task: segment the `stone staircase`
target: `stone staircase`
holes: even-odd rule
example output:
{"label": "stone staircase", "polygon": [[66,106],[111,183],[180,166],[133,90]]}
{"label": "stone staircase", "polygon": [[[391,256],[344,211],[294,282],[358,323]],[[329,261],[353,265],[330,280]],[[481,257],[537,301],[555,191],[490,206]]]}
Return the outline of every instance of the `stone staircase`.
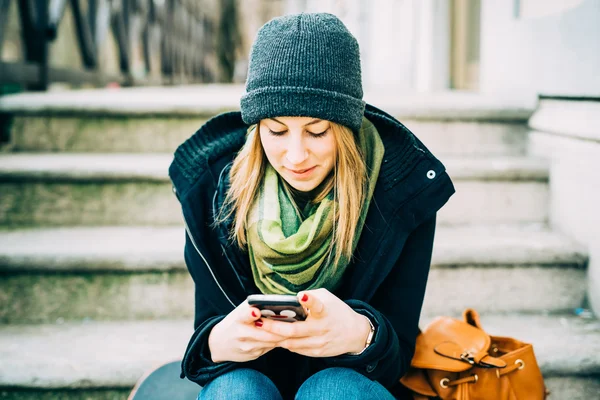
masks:
{"label": "stone staircase", "polygon": [[[149,368],[181,357],[192,331],[193,287],[182,257],[184,232],[178,204],[171,191],[167,170],[175,147],[215,113],[237,109],[242,87],[209,85],[201,87],[89,90],[8,96],[0,99],[1,120],[9,122],[10,141],[0,147],[0,399],[124,399],[136,380]],[[456,185],[457,193],[440,213],[432,266],[422,318],[423,325],[435,315],[458,315],[466,307],[476,307],[488,332],[532,342],[553,399],[600,399],[600,322],[575,316],[574,310],[585,305],[587,251],[568,237],[548,226],[549,195],[548,164],[527,155],[527,120],[532,110],[494,99],[458,93],[400,98],[381,93],[367,93],[366,100],[399,117],[444,162]]]}

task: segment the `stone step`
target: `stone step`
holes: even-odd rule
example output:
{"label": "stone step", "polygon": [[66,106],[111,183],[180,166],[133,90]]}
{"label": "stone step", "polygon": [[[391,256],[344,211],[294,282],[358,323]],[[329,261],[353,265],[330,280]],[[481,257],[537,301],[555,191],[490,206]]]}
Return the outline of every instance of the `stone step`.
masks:
{"label": "stone step", "polygon": [[[120,320],[174,318],[189,318],[193,317],[194,289],[183,259],[184,229],[179,227],[102,227],[90,228],[77,227],[48,229],[25,229],[0,232],[0,323],[33,323],[72,320]],[[580,307],[584,299],[586,276],[585,266],[587,260],[584,249],[563,235],[535,226],[519,227],[439,227],[436,234],[432,264],[423,315],[458,314],[466,307],[475,307],[484,312],[556,312]]]}
{"label": "stone step", "polygon": [[[185,140],[206,122],[210,116],[158,116],[100,117],[84,116],[18,116],[13,118],[11,132],[12,138],[10,144],[4,146],[6,150],[17,152],[97,152],[139,153],[174,152],[177,146]],[[481,122],[475,121],[423,121],[403,118],[400,114],[396,117],[416,134],[436,156],[452,155],[479,156],[483,155],[500,156],[523,155],[526,151],[528,129],[524,123]]]}
{"label": "stone step", "polygon": [[470,156],[474,157],[489,156],[513,156],[526,154],[527,149],[528,129],[525,122],[467,121],[438,120],[428,121],[409,119],[405,119],[399,116],[399,120],[405,125],[438,157],[451,156]]}
{"label": "stone step", "polygon": [[[97,399],[93,394],[111,391],[119,398],[125,398],[125,394],[146,371],[162,363],[181,358],[192,331],[192,321],[174,320],[159,321],[67,323],[56,325],[0,325],[0,391],[8,393],[7,398],[26,398],[27,393],[43,390],[45,394],[62,393],[65,399],[83,398],[82,393],[92,393],[84,398]],[[593,399],[600,387],[600,322],[566,315],[549,316],[529,315],[511,315],[505,316],[482,314],[482,322],[489,334],[510,336],[533,344],[535,353],[547,385],[556,399]]]}
{"label": "stone step", "polygon": [[423,308],[423,315],[459,315],[465,307],[480,309],[486,312],[546,312],[556,310],[567,310],[582,306],[585,297],[587,254],[586,249],[563,235],[540,226],[494,226],[438,227],[435,240],[430,273]]}
{"label": "stone step", "polygon": [[[97,225],[159,225],[180,224],[182,220],[179,206],[172,192],[167,172],[172,156],[167,154],[53,154],[9,153],[0,155],[0,189],[4,195],[0,198],[0,225],[18,226]],[[505,157],[480,159],[447,157],[443,159],[458,191],[440,213],[439,222],[445,224],[527,223],[546,221],[548,212],[548,168],[544,161],[521,157]]]}
{"label": "stone step", "polygon": [[52,229],[30,229],[0,232],[0,323],[47,322],[77,319],[122,320],[178,317],[189,318],[193,317],[194,293],[193,283],[187,271],[183,258],[185,232],[183,227],[99,227],[93,228],[76,227]]}
{"label": "stone step", "polygon": [[[202,85],[183,87],[104,89],[83,90],[52,93],[28,93],[6,96],[0,99],[0,112],[11,116],[11,141],[4,148],[22,152],[173,152],[176,146],[198,129],[207,119],[220,112],[239,109],[239,99],[245,89],[238,85]],[[453,92],[424,95],[399,95],[367,90],[365,99],[395,116],[413,130],[437,155],[516,155],[525,153],[527,134],[526,122],[532,111],[532,105],[517,104],[477,94]]]}
{"label": "stone step", "polygon": [[132,388],[136,381],[147,371],[166,362],[181,359],[193,329],[192,320],[163,320],[165,321],[105,322],[78,322],[44,325],[0,325],[0,357],[3,361],[0,365],[0,388],[57,390],[64,389],[121,389]]}
{"label": "stone step", "polygon": [[549,199],[548,176],[548,167],[547,162],[540,159],[523,157],[465,158],[446,157],[441,160],[446,165],[448,173],[455,183],[456,192],[440,212],[438,220],[440,224],[450,225],[467,224],[500,224],[545,222],[548,218]]}
{"label": "stone step", "polygon": [[4,195],[0,198],[0,225],[27,225],[31,226],[66,225],[159,225],[180,224],[182,220],[180,207],[172,191],[167,172],[173,156],[166,154],[15,154],[0,154],[0,189]]}

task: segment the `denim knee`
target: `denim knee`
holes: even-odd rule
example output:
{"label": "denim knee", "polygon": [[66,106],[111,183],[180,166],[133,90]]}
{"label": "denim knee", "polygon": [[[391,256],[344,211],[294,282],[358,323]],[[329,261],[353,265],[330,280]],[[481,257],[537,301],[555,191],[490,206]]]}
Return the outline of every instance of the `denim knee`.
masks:
{"label": "denim knee", "polygon": [[260,399],[273,400],[283,400],[275,384],[267,377],[263,374],[255,370],[243,368],[228,372],[216,378],[208,383],[199,393],[197,400],[202,400],[206,399],[215,400],[227,400],[231,399],[252,400]]}
{"label": "denim knee", "polygon": [[373,399],[394,400],[394,398],[388,390],[380,384],[351,369],[347,368],[334,367],[323,370],[313,375],[304,382],[298,391],[295,400],[321,399],[336,400],[340,399],[349,400],[360,400]]}

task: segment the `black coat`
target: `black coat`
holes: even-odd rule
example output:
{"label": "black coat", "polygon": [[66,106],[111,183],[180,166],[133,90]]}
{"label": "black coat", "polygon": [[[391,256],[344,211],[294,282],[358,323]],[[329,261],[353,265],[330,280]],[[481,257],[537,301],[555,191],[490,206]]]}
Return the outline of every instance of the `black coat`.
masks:
{"label": "black coat", "polygon": [[413,355],[419,320],[431,259],[436,213],[455,191],[442,163],[403,125],[388,114],[368,104],[364,114],[377,128],[385,148],[384,158],[364,227],[352,260],[344,275],[342,283],[334,293],[358,312],[370,317],[376,327],[376,334],[370,347],[360,356],[343,355],[325,358],[309,358],[278,347],[256,360],[244,363],[212,363],[207,343],[210,330],[250,294],[260,293],[254,284],[247,255],[227,238],[228,225],[213,226],[213,216],[222,205],[228,183],[228,173],[231,162],[244,141],[247,128],[238,112],[224,113],[210,120],[178,148],[169,170],[174,190],[181,204],[186,227],[185,261],[195,284],[195,331],[188,345],[182,364],[182,376],[203,385],[227,371],[240,367],[255,368],[271,378],[285,398],[291,398],[304,380],[319,370],[334,366],[349,367],[382,384],[396,394],[398,379],[406,373]]}

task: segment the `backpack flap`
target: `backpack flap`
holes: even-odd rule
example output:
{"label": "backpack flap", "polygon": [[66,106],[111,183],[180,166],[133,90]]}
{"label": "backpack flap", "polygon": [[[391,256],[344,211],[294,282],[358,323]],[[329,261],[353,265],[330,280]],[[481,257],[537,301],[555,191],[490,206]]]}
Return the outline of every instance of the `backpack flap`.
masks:
{"label": "backpack flap", "polygon": [[417,336],[415,351],[411,365],[415,368],[441,370],[451,372],[461,372],[469,369],[476,364],[482,367],[488,366],[501,368],[507,365],[504,361],[490,356],[487,354],[491,341],[490,336],[483,331],[465,322],[448,317],[438,317],[432,321],[422,333]]}

